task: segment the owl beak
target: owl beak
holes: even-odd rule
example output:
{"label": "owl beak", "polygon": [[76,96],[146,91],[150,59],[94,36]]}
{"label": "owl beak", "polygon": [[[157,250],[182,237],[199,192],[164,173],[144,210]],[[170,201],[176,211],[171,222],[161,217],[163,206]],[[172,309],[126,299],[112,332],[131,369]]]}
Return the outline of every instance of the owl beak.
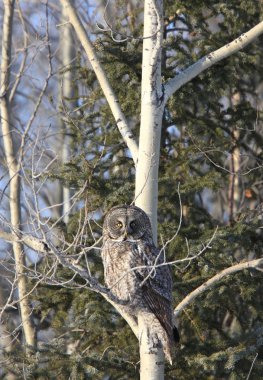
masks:
{"label": "owl beak", "polygon": [[125,232],[123,236],[123,239],[124,241],[127,240],[128,236],[127,230],[125,230]]}
{"label": "owl beak", "polygon": [[126,230],[126,234],[129,235],[131,235],[133,232],[132,228],[129,226],[128,226]]}
{"label": "owl beak", "polygon": [[131,229],[132,228],[128,227],[125,229],[124,236],[124,240],[127,240],[129,235],[132,233]]}

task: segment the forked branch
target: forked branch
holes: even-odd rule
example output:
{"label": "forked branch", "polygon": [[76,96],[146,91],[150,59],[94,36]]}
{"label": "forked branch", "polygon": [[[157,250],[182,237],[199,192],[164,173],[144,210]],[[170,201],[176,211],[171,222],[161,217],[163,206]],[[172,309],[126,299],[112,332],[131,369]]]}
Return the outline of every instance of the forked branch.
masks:
{"label": "forked branch", "polygon": [[119,101],[110,84],[107,77],[106,73],[103,68],[98,58],[95,50],[90,40],[80,19],[77,14],[73,5],[72,5],[70,0],[60,0],[65,9],[65,13],[67,14],[69,21],[72,25],[86,53],[90,63],[95,73],[106,98],[115,120],[121,134],[126,144],[129,149],[133,159],[135,163],[137,162],[138,150],[138,145],[134,135],[119,104]]}
{"label": "forked branch", "polygon": [[195,63],[168,81],[165,85],[165,102],[167,102],[171,95],[172,95],[181,87],[185,84],[190,81],[204,71],[212,66],[216,63],[222,60],[239,51],[245,47],[260,35],[263,33],[263,21],[254,27],[231,42],[217,50],[208,54],[200,59]]}
{"label": "forked branch", "polygon": [[256,269],[261,270],[261,266],[263,265],[263,258],[259,258],[261,259],[257,259],[237,264],[227,268],[222,271],[211,278],[193,291],[184,298],[177,306],[174,311],[175,318],[187,307],[200,295],[206,291],[217,285],[223,278],[230,275],[246,269]]}

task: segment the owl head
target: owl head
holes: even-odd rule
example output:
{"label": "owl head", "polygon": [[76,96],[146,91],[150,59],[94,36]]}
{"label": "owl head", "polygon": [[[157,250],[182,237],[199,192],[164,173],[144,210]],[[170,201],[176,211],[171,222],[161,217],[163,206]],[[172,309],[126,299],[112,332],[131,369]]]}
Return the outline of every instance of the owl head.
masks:
{"label": "owl head", "polygon": [[143,210],[135,206],[123,205],[114,207],[107,213],[104,220],[103,231],[104,238],[110,238],[111,240],[122,241],[134,241],[146,238],[152,240],[152,233],[150,221],[147,215]]}

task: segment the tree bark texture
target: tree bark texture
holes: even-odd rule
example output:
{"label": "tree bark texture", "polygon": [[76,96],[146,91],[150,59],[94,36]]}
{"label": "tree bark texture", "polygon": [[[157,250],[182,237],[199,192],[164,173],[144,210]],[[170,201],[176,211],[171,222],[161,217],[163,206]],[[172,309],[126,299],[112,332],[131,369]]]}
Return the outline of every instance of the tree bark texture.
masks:
{"label": "tree bark texture", "polygon": [[141,116],[140,133],[138,161],[136,171],[136,181],[135,204],[147,213],[151,221],[155,244],[157,241],[157,220],[158,198],[158,175],[160,147],[161,129],[164,106],[163,99],[163,92],[161,80],[161,61],[163,26],[162,15],[163,11],[162,6],[162,1],[145,0],[144,13],[144,33],[143,48],[142,71],[141,108]]}
{"label": "tree bark texture", "polygon": [[[160,144],[163,110],[164,110],[163,96],[161,78],[161,60],[163,28],[163,7],[162,0],[145,0],[144,11],[144,31],[142,67],[141,98],[141,118],[138,162],[136,169],[136,181],[135,204],[144,210],[148,215],[151,222],[155,242],[157,245],[157,220],[158,198],[158,176]],[[139,321],[140,367],[140,376],[141,380],[157,380],[164,378],[164,357],[163,350],[161,346],[152,347],[144,327],[144,321]]]}
{"label": "tree bark texture", "polygon": [[15,261],[15,270],[19,301],[19,307],[23,332],[25,341],[27,348],[35,347],[35,331],[31,319],[31,309],[29,305],[29,300],[27,294],[27,282],[25,272],[25,257],[22,244],[19,240],[21,218],[20,213],[20,183],[19,166],[15,155],[10,116],[9,99],[10,81],[9,83],[11,60],[12,26],[14,7],[14,0],[4,0],[4,18],[3,23],[2,46],[1,77],[1,121],[5,158],[9,174],[9,185],[10,191],[9,196],[10,216],[14,239],[12,243]]}
{"label": "tree bark texture", "polygon": [[[72,25],[68,22],[60,28],[61,55],[62,71],[63,71],[62,78],[60,94],[61,98],[61,101],[65,106],[68,112],[73,111],[77,106],[76,102],[72,100],[68,101],[68,99],[73,99],[75,94],[74,87],[74,74],[70,66],[73,62],[76,57],[76,51],[74,43],[73,32]],[[65,123],[63,119],[61,122],[62,136],[62,160],[63,164],[64,164],[70,161],[70,145],[71,141],[70,134],[70,127],[66,121]],[[61,199],[62,207],[62,214],[64,222],[67,223],[69,218],[69,214],[71,209],[71,202],[70,200],[71,196],[69,187],[63,186],[62,189],[62,201]],[[67,13],[65,8],[62,4],[62,21],[67,21],[68,19]],[[73,114],[69,116],[74,117]]]}

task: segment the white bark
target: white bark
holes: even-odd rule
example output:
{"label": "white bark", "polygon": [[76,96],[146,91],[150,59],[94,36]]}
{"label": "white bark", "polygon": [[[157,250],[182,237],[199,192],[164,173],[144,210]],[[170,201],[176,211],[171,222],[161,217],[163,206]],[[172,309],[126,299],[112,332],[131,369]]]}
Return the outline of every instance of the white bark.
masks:
{"label": "white bark", "polygon": [[19,231],[16,235],[16,231],[14,228],[13,233],[10,233],[0,230],[0,239],[2,239],[8,242],[12,243],[16,241],[18,241],[22,244],[26,245],[37,252],[46,253],[46,247],[44,243],[40,240],[30,235],[22,234],[20,237]]}
{"label": "white bark", "polygon": [[164,378],[164,355],[162,350],[154,349],[153,348],[151,352],[149,352],[147,343],[144,339],[140,345],[140,379],[143,380],[163,380]]}
{"label": "white bark", "polygon": [[[155,243],[157,243],[157,219],[158,197],[158,176],[160,144],[163,110],[164,110],[161,77],[161,60],[163,28],[162,5],[162,0],[145,0],[144,13],[144,38],[143,45],[141,103],[141,117],[138,161],[136,171],[136,179],[135,204],[144,210],[148,215],[151,221]],[[164,354],[161,346],[152,346],[153,339],[148,339],[146,330],[143,321],[139,319],[140,369],[140,376],[141,380],[155,380],[163,379],[164,373]]]}
{"label": "white bark", "polygon": [[193,291],[184,298],[177,306],[174,311],[175,318],[177,318],[181,312],[199,296],[199,295],[215,286],[225,277],[243,270],[253,268],[262,271],[263,259],[262,257],[261,259],[257,259],[237,264],[227,268],[217,274],[208,280]]}
{"label": "white bark", "polygon": [[12,133],[10,125],[9,92],[10,83],[9,82],[11,59],[12,19],[13,21],[14,0],[4,0],[4,18],[3,23],[2,46],[1,77],[1,122],[5,156],[10,179],[9,184],[10,191],[9,198],[11,224],[14,231],[13,235],[14,239],[12,244],[15,260],[15,267],[17,279],[17,284],[19,299],[19,306],[25,342],[28,347],[35,347],[35,333],[31,318],[31,311],[27,295],[27,283],[25,273],[25,261],[23,247],[17,236],[18,231],[20,231],[20,185],[19,166],[16,159],[13,144]]}
{"label": "white bark", "polygon": [[147,213],[150,218],[155,242],[157,241],[157,218],[158,196],[158,180],[159,158],[162,119],[164,107],[163,100],[163,95],[161,79],[161,54],[163,27],[162,14],[162,1],[145,0],[144,13],[144,34],[143,49],[142,72],[141,107],[141,119],[140,130],[139,151],[136,177],[135,204],[140,207]]}
{"label": "white bark", "polygon": [[65,14],[67,15],[70,22],[73,26],[78,37],[88,57],[90,63],[95,73],[106,98],[120,132],[123,138],[129,149],[133,159],[136,165],[137,160],[138,150],[138,146],[136,140],[123,112],[120,107],[119,102],[108,80],[105,72],[101,65],[91,42],[88,37],[83,25],[70,1],[71,0],[60,0],[65,9]]}
{"label": "white bark", "polygon": [[144,327],[144,320],[138,318],[139,328],[140,334],[139,332],[140,354],[140,380],[164,380],[164,355],[163,351],[161,347],[155,347],[149,346],[148,341],[147,332]]}
{"label": "white bark", "polygon": [[223,59],[237,52],[242,49],[263,33],[263,21],[254,27],[247,32],[242,34],[236,39],[217,50],[208,54],[189,67],[173,78],[168,81],[165,85],[165,103],[169,98],[169,97],[175,93],[178,89],[204,71]]}
{"label": "white bark", "polygon": [[[73,29],[70,23],[67,22],[61,26],[60,31],[61,60],[62,68],[67,70],[62,74],[61,93],[61,102],[63,102],[69,112],[73,110],[77,105],[76,102],[68,102],[64,99],[72,99],[74,96],[74,75],[72,70],[68,70],[69,65],[71,64],[76,56],[76,52],[74,42],[73,34]],[[62,161],[64,164],[70,161],[70,144],[71,140],[70,135],[70,129],[67,123],[62,122],[62,146],[63,144],[62,153]],[[71,209],[71,197],[70,190],[68,187],[62,186],[62,213],[64,222],[67,223],[69,218],[69,214]],[[66,9],[62,5],[62,20],[67,21],[68,19]]]}
{"label": "white bark", "polygon": [[241,155],[240,148],[237,144],[240,136],[240,130],[234,128],[233,133],[234,144],[235,145],[231,154],[230,163],[230,169],[229,188],[229,192],[228,196],[229,200],[229,220],[231,221],[235,220],[239,209],[241,197],[240,180],[239,175],[240,177]]}

